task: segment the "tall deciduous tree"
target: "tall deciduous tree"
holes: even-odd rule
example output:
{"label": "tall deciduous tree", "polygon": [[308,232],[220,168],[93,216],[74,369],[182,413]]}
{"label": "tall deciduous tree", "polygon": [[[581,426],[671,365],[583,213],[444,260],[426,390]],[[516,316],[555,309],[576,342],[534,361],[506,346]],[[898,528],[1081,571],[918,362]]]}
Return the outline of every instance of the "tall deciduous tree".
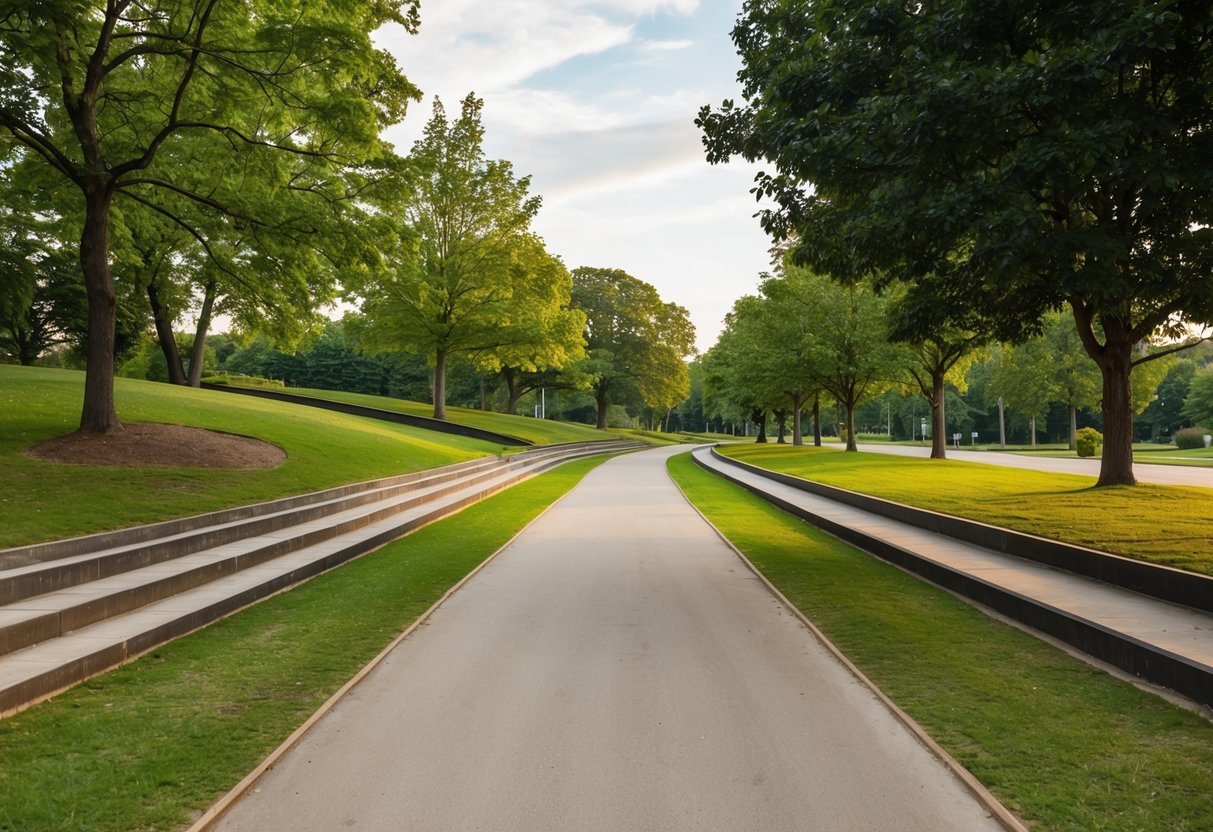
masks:
{"label": "tall deciduous tree", "polygon": [[1029,421],[1030,443],[1035,448],[1037,436],[1036,420],[1045,415],[1050,402],[1054,400],[1054,391],[1048,379],[1053,362],[1047,343],[1043,338],[1035,338],[1018,345],[1004,345],[996,352],[994,369],[990,384],[991,390],[1006,403],[1007,407]]}
{"label": "tall deciduous tree", "polygon": [[[417,95],[386,53],[374,48],[369,34],[388,21],[416,29],[417,0],[378,0],[275,2],[224,0],[8,0],[0,8],[0,125],[78,191],[84,219],[78,250],[89,307],[87,366],[81,431],[105,433],[120,427],[113,400],[114,324],[118,294],[110,267],[112,205],[120,197],[187,225],[172,207],[178,198],[231,217],[233,222],[256,224],[259,218],[219,199],[203,182],[208,173],[186,165],[193,142],[228,147],[232,156],[270,160],[280,153],[327,164],[357,164],[380,151],[379,131],[401,117],[406,102]],[[320,186],[320,180],[303,178],[303,187]]]}
{"label": "tall deciduous tree", "polygon": [[407,160],[411,169],[412,189],[401,201],[405,231],[388,270],[359,289],[370,324],[367,341],[374,345],[426,354],[434,367],[433,401],[435,418],[445,419],[447,357],[462,354],[490,371],[505,366],[557,366],[577,358],[576,329],[582,318],[569,315],[570,279],[567,271],[528,230],[541,199],[529,194],[530,177],[516,177],[508,160],[488,161],[483,150],[482,101],[470,93],[463,101],[458,119],[449,120],[440,101],[435,101],[433,115]]}
{"label": "tall deciduous tree", "polygon": [[1045,312],[1069,303],[1082,345],[1101,372],[1105,440],[1099,485],[1132,484],[1132,369],[1165,353],[1135,349],[1144,340],[1183,334],[1183,324],[1213,322],[1213,153],[1207,125],[1213,97],[1213,4],[1193,2],[1080,3],[994,2],[873,3],[868,0],[748,0],[732,34],[745,64],[741,74],[746,104],[699,114],[712,161],[735,154],[771,162],[775,171],[760,175],[756,189],[777,201],[763,222],[773,234],[798,233],[797,258],[841,278],[873,273],[910,282],[911,292],[949,309],[975,304],[1000,322],[1000,338],[1018,337]]}
{"label": "tall deciduous tree", "polygon": [[682,401],[689,392],[689,379],[685,360],[694,353],[694,329],[685,308],[663,301],[653,286],[618,269],[580,267],[573,271],[573,306],[585,313],[588,358],[584,366],[585,372],[593,377],[592,390],[597,408],[597,428],[606,430],[609,404],[630,402],[665,411]]}
{"label": "tall deciduous tree", "polygon": [[787,265],[784,269],[784,299],[802,307],[810,322],[805,328],[809,371],[817,386],[834,398],[846,413],[846,447],[848,451],[857,451],[855,431],[855,411],[860,404],[900,380],[908,361],[904,347],[889,342],[888,298],[877,294],[870,282],[860,281],[843,286],[803,268]]}
{"label": "tall deciduous tree", "polygon": [[[1069,415],[1068,446],[1070,450],[1077,450],[1077,413],[1079,409],[1095,406],[1099,401],[1101,382],[1100,374],[1085,352],[1071,318],[1059,313],[1051,313],[1046,317],[1045,341],[1051,360],[1047,365],[1046,378],[1056,397],[1067,405]],[[1139,371],[1138,384],[1134,385],[1139,395],[1149,386],[1152,395],[1154,385],[1150,387]],[[1134,413],[1140,409],[1135,404]]]}

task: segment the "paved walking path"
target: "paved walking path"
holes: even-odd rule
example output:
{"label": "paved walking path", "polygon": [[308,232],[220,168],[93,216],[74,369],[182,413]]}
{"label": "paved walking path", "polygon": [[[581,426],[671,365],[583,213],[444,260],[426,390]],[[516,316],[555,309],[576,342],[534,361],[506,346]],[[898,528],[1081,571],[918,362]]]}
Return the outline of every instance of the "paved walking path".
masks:
{"label": "paved walking path", "polygon": [[696,458],[734,479],[745,482],[826,519],[896,545],[915,554],[1052,607],[1213,669],[1213,614],[1151,598],[1118,587],[971,544],[805,492],[712,458],[711,449],[703,446],[693,451]]}
{"label": "paved walking path", "polygon": [[615,458],[594,471],[413,633],[241,799],[215,828],[226,830],[528,830],[668,831],[673,830],[872,830],[981,832],[1001,828],[953,775],[775,599],[684,500],[665,472],[665,459],[682,448],[667,448]]}
{"label": "paved walking path", "polygon": [[[1049,472],[1084,475],[1097,478],[1099,474],[1100,460],[1095,458],[1085,459],[1029,456],[1007,452],[974,451],[949,447],[947,452],[950,459]],[[1136,462],[1134,466],[1134,474],[1139,482],[1166,485],[1183,485],[1213,488],[1213,467],[1203,467],[1180,465],[1154,464]],[[905,456],[930,457],[930,447],[881,444],[859,444],[860,451]]]}

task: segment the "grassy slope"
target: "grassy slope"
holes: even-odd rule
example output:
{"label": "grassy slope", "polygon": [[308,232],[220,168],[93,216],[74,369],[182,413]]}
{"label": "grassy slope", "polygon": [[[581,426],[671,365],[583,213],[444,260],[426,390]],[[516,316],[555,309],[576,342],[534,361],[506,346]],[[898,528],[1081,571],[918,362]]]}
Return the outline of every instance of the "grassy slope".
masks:
{"label": "grassy slope", "polygon": [[0,832],[77,832],[179,829],[237,783],[334,692],[453,585],[601,462],[602,457],[573,462],[515,487],[307,583],[160,648],[149,655],[0,722]]}
{"label": "grassy slope", "polygon": [[1213,802],[1208,799],[1209,772],[1213,770],[1213,723],[1121,681],[1029,635],[990,618],[956,598],[828,536],[697,467],[684,454],[671,460],[671,472],[700,509],[867,675],[1008,806],[1042,832],[1138,832],[1143,829],[1188,832],[1213,829]]}
{"label": "grassy slope", "polygon": [[1014,469],[955,460],[934,460],[877,454],[849,454],[830,449],[752,444],[723,447],[724,454],[765,468],[905,503],[1140,559],[1213,575],[1213,523],[1209,523],[1212,492],[1208,489],[1151,485],[1093,489],[1094,478]]}
{"label": "grassy slope", "polygon": [[[467,408],[448,406],[447,417],[449,421],[524,439],[539,444],[553,444],[608,439],[612,437],[587,425],[530,418],[523,416],[490,412]],[[399,412],[414,416],[433,417],[432,405],[394,398],[340,391],[304,388],[286,388],[284,392]]]}
{"label": "grassy slope", "polygon": [[128,379],[116,379],[117,408],[123,420],[178,423],[258,437],[275,443],[288,452],[288,461],[275,469],[246,471],[152,468],[114,468],[58,465],[30,459],[18,453],[21,449],[73,430],[78,423],[84,374],[72,371],[0,366],[0,548],[148,522],[320,489],[333,485],[430,468],[500,451],[499,445],[315,409]]}

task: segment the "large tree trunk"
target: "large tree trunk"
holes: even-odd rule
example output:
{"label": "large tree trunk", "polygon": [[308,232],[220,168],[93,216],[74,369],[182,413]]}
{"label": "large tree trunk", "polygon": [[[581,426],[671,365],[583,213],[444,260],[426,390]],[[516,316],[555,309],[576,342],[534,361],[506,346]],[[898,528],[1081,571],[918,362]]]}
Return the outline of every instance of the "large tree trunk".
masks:
{"label": "large tree trunk", "polygon": [[1132,343],[1118,344],[1109,342],[1098,363],[1101,371],[1103,383],[1102,407],[1103,417],[1103,446],[1100,473],[1097,486],[1120,485],[1135,485],[1136,481],[1133,471],[1133,417],[1131,375]]}
{"label": "large tree trunk", "polygon": [[1037,443],[1036,417],[1034,414],[1030,419],[1030,432],[1031,436],[1030,443],[1032,448],[1035,448]]}
{"label": "large tree trunk", "polygon": [[1104,317],[1099,321],[1106,341],[1101,345],[1095,336],[1094,309],[1071,297],[1070,303],[1080,338],[1087,353],[1100,368],[1103,386],[1101,403],[1104,424],[1101,466],[1097,487],[1113,485],[1134,485],[1132,446],[1133,438],[1133,418],[1131,378],[1133,349],[1140,336],[1135,333],[1130,322],[1122,318]]}
{"label": "large tree trunk", "polygon": [[79,430],[84,433],[106,434],[121,429],[114,402],[114,362],[116,307],[116,291],[108,260],[108,226],[111,195],[105,186],[97,185],[86,192],[86,209],[80,256],[88,303],[88,326],[86,350],[86,372],[83,404]]}
{"label": "large tree trunk", "polygon": [[932,369],[932,390],[928,401],[931,408],[931,420],[932,430],[930,459],[945,459],[947,444],[946,427],[944,375],[946,371],[941,368],[937,367]]}
{"label": "large tree trunk", "polygon": [[446,420],[446,405],[445,401],[446,387],[446,364],[447,354],[443,349],[436,352],[433,374],[433,418],[442,420]]}
{"label": "large tree trunk", "polygon": [[1004,399],[1000,396],[997,401],[999,414],[999,439],[1000,447],[1005,448],[1006,446],[1005,421]]}
{"label": "large tree trunk", "polygon": [[793,446],[803,446],[803,432],[801,422],[801,413],[803,405],[803,394],[799,392],[790,394],[792,401],[793,436],[792,441]]}
{"label": "large tree trunk", "polygon": [[196,328],[194,341],[192,346],[188,380],[189,386],[196,388],[200,386],[205,353],[205,346],[217,291],[217,281],[211,279],[205,284],[204,297]]}
{"label": "large tree trunk", "polygon": [[777,423],[777,444],[786,444],[785,436],[786,432],[787,410],[782,408],[773,410]]}
{"label": "large tree trunk", "polygon": [[822,437],[820,419],[820,395],[815,395],[813,403],[812,413],[814,434],[814,447],[822,447]]}
{"label": "large tree trunk", "polygon": [[506,384],[507,398],[505,412],[509,414],[516,414],[517,403],[523,394],[518,384],[517,375],[513,368],[507,367],[503,367],[501,371],[502,377]]}
{"label": "large tree trunk", "polygon": [[602,430],[606,430],[608,425],[608,413],[609,403],[606,389],[603,388],[596,391],[595,399],[597,410],[597,429]]}
{"label": "large tree trunk", "polygon": [[157,339],[167,364],[169,382],[173,384],[182,385],[186,384],[186,378],[172,327],[173,322],[168,313],[160,302],[157,289],[154,281],[149,281],[147,288],[147,294],[157,335]]}
{"label": "large tree trunk", "polygon": [[846,402],[846,451],[853,452],[857,452],[857,445],[855,433],[855,423],[856,401],[852,398]]}
{"label": "large tree trunk", "polygon": [[756,443],[767,443],[766,432],[766,410],[753,409],[751,415],[751,419],[755,424],[757,431]]}

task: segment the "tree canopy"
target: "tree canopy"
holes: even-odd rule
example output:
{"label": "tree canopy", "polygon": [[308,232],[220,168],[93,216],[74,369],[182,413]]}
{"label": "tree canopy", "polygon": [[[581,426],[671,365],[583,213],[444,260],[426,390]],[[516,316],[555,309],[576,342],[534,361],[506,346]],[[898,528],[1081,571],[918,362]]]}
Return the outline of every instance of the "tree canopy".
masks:
{"label": "tree canopy", "polygon": [[1213,86],[1213,7],[1206,3],[944,2],[913,4],[844,0],[747,0],[732,35],[741,55],[744,104],[700,111],[710,161],[723,161],[735,154],[774,165],[758,177],[755,191],[776,201],[762,222],[778,238],[796,234],[795,258],[845,281],[872,274],[882,281],[906,281],[911,295],[942,309],[981,308],[997,323],[997,337],[1014,339],[1038,329],[1042,314],[1069,304],[1082,345],[1101,370],[1105,441],[1099,484],[1132,483],[1132,368],[1166,352],[1134,350],[1143,340],[1183,337],[1186,324],[1213,322],[1213,149],[1207,124]]}
{"label": "tree canopy", "polygon": [[[407,102],[418,95],[386,53],[373,47],[370,34],[392,20],[414,31],[417,23],[417,0],[316,0],[283,2],[219,0],[21,0],[0,5],[0,124],[22,148],[22,157],[37,160],[73,191],[82,220],[78,251],[88,303],[87,369],[81,430],[106,433],[119,427],[113,400],[114,326],[118,293],[111,270],[113,200],[161,215],[183,228],[219,263],[211,243],[216,226],[199,227],[192,220],[193,211],[226,217],[222,224],[242,233],[259,228],[283,228],[283,217],[260,217],[257,199],[240,200],[214,185],[216,158],[278,188],[308,192],[320,199],[345,198],[333,168],[358,168],[385,150],[378,133],[402,117]],[[304,236],[310,228],[304,220],[293,228]]]}
{"label": "tree canopy", "polygon": [[450,355],[464,355],[484,369],[495,371],[506,365],[530,370],[567,365],[581,357],[580,331],[585,317],[568,309],[572,281],[567,270],[528,229],[541,201],[529,193],[530,177],[516,177],[509,161],[487,159],[483,150],[482,101],[470,93],[462,102],[460,116],[450,121],[440,100],[435,101],[432,118],[406,160],[409,190],[399,197],[399,243],[389,256],[387,268],[357,289],[371,325],[367,337],[373,345],[414,351],[428,356],[434,367],[433,401],[435,418],[445,418],[445,364]]}
{"label": "tree canopy", "polygon": [[597,427],[605,430],[609,404],[632,403],[665,411],[682,401],[690,391],[686,359],[694,353],[694,328],[685,309],[677,304],[663,301],[654,286],[617,269],[581,267],[573,270],[573,306],[586,315],[585,337],[588,355],[583,369],[592,378],[591,391],[597,406]]}

